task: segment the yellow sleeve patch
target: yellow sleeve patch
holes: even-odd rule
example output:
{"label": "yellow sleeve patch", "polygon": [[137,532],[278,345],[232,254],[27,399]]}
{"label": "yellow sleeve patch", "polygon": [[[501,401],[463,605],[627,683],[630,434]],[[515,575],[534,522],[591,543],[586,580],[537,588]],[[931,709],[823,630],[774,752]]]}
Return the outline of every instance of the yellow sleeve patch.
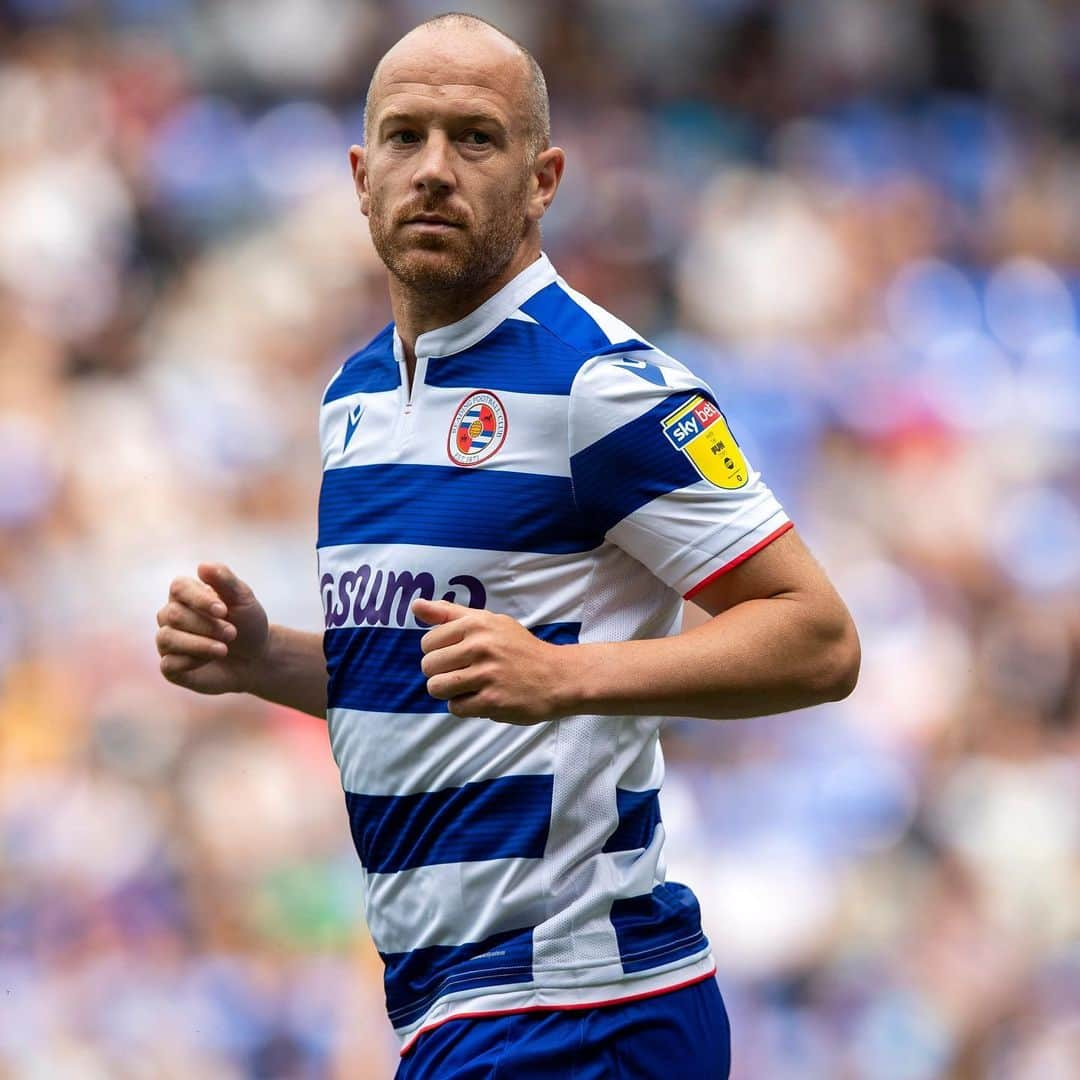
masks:
{"label": "yellow sleeve patch", "polygon": [[721,412],[715,404],[696,394],[691,399],[664,418],[661,423],[664,433],[675,448],[684,453],[702,477],[717,487],[732,490],[745,486],[749,478],[749,468]]}

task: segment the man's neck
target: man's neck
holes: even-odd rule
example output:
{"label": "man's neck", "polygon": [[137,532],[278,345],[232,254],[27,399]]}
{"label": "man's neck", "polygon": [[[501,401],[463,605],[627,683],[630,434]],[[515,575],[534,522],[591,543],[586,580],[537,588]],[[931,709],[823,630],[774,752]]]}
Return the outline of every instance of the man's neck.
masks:
{"label": "man's neck", "polygon": [[389,281],[391,306],[396,330],[403,346],[410,376],[415,366],[415,343],[420,334],[452,324],[466,317],[498,292],[540,256],[539,246],[523,245],[509,262],[504,270],[478,289],[472,288],[466,293],[422,291],[410,288],[391,274]]}

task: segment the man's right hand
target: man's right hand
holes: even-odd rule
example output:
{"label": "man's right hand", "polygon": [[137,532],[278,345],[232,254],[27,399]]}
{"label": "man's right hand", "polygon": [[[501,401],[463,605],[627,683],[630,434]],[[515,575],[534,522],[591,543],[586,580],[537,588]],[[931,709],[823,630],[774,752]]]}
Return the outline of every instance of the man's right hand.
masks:
{"label": "man's right hand", "polygon": [[168,601],[157,614],[158,630],[156,640],[162,674],[169,681],[187,689],[208,694],[254,691],[258,682],[258,668],[269,648],[269,627],[265,611],[248,585],[241,581],[224,564],[200,564],[197,569],[198,578],[178,577],[171,582]]}

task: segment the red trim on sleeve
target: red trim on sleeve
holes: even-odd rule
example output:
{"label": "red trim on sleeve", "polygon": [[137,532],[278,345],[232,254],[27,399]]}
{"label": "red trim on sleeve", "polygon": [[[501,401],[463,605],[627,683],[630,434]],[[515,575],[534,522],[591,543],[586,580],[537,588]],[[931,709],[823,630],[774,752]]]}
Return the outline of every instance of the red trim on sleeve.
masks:
{"label": "red trim on sleeve", "polygon": [[788,521],[756,544],[708,576],[684,594],[684,599],[689,600],[711,583],[752,556],[793,527],[794,522]]}
{"label": "red trim on sleeve", "polygon": [[420,1029],[411,1035],[400,1051],[401,1058],[411,1049],[421,1035],[454,1020],[484,1018],[522,1013],[561,1011],[571,1011],[625,1004],[680,990],[716,976],[716,967],[710,971],[677,984],[619,998],[595,1002],[574,1003],[530,1006],[500,1010],[483,1011],[453,1014]]}

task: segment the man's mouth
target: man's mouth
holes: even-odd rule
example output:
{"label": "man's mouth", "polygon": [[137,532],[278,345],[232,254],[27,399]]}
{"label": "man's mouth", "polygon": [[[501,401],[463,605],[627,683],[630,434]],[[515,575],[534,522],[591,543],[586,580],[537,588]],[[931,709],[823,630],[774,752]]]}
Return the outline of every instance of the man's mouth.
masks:
{"label": "man's mouth", "polygon": [[460,224],[439,214],[425,213],[419,213],[407,218],[404,224],[409,225],[428,231],[437,231],[460,228]]}

